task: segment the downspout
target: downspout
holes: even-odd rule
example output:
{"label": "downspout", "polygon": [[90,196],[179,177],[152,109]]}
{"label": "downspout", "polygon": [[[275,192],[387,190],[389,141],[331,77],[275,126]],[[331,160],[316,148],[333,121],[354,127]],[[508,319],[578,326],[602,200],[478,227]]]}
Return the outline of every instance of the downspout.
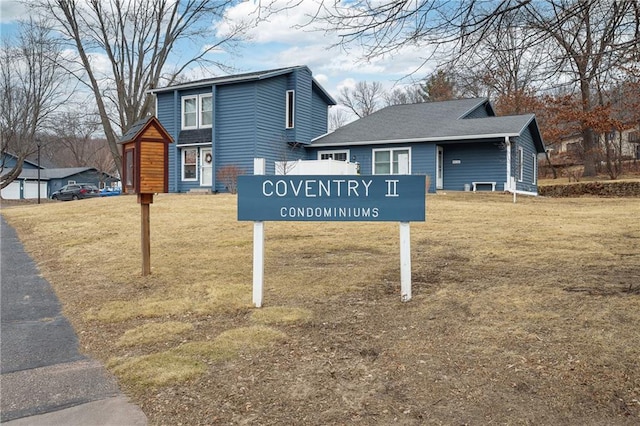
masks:
{"label": "downspout", "polygon": [[212,185],[211,191],[215,194],[217,185],[216,179],[217,169],[217,163],[216,159],[217,155],[217,149],[216,144],[217,140],[216,135],[216,111],[217,91],[217,87],[215,84],[212,89],[212,126],[211,130],[212,134]]}
{"label": "downspout", "polygon": [[[174,165],[169,174],[169,178],[171,181],[169,190],[171,193],[171,183],[173,186],[173,191],[179,194],[180,190],[178,182],[181,171],[181,151],[176,147],[179,142],[179,137],[181,126],[181,104],[178,90],[174,90],[173,95],[174,108],[173,109],[173,129],[175,145],[169,148],[173,151],[174,157]],[[157,94],[156,96],[156,103],[157,101]],[[157,108],[156,110],[156,117],[157,115]]]}
{"label": "downspout", "polygon": [[506,178],[505,191],[512,191],[511,168],[511,145],[509,137],[505,135],[505,141],[504,141],[506,148]]}

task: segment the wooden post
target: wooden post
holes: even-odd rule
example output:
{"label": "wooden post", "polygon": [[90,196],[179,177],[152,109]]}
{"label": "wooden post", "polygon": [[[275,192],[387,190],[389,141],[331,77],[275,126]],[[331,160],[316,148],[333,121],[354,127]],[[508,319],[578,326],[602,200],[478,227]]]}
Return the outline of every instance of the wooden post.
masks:
{"label": "wooden post", "polygon": [[401,280],[401,301],[404,302],[410,301],[412,297],[411,280],[411,252],[410,229],[410,222],[400,222],[400,258]]}
{"label": "wooden post", "polygon": [[146,276],[151,273],[150,256],[150,206],[153,202],[153,194],[144,193],[142,194],[138,194],[138,203],[141,204],[141,237],[142,259],[142,275]]}
{"label": "wooden post", "polygon": [[[263,293],[264,267],[264,221],[255,221],[254,224],[253,259],[253,303],[258,308],[262,307]],[[265,175],[265,158],[254,158],[254,175]]]}

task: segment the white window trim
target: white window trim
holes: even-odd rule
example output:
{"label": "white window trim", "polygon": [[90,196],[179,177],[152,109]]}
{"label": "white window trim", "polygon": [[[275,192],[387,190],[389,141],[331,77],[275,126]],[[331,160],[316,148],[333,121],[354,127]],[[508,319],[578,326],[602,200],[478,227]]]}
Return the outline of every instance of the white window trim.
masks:
{"label": "white window trim", "polygon": [[537,158],[537,154],[533,153],[535,154],[532,154],[533,164],[533,173],[532,182],[534,185],[537,184],[537,169],[538,165]]}
{"label": "white window trim", "polygon": [[[213,173],[213,150],[211,146],[206,147],[202,147],[198,148],[199,156],[199,169],[201,170],[206,167],[211,168]],[[211,157],[211,164],[206,165],[206,154],[203,154],[203,152],[208,150]],[[200,186],[205,186],[203,179],[204,173],[203,170],[200,174],[199,179]]]}
{"label": "white window trim", "polygon": [[[190,95],[188,96],[182,96],[181,101],[181,111],[180,109],[181,117],[181,129],[183,130],[198,129],[198,118],[199,112],[198,99],[198,95]],[[196,124],[193,126],[185,126],[185,105],[187,100],[192,100],[195,99],[196,103],[196,112],[195,110],[196,118]]]}
{"label": "white window trim", "polygon": [[[287,90],[285,96],[285,128],[290,129],[295,128],[295,90]],[[291,126],[289,126],[289,122],[291,122]]]}
{"label": "white window trim", "polygon": [[[203,99],[208,98],[213,98],[212,94],[202,94],[198,96],[198,128],[212,128],[212,124],[203,125],[200,121],[201,121],[203,111],[202,108]],[[213,102],[211,106],[212,121],[213,123]]]}
{"label": "white window trim", "polygon": [[[183,148],[180,153],[181,159],[181,180],[185,182],[189,182],[189,181],[193,182],[198,181],[198,162],[199,148],[194,148],[188,147],[190,148]],[[194,165],[195,167],[195,178],[185,178],[185,152],[188,150],[196,150],[196,161]]]}
{"label": "white window trim", "polygon": [[524,176],[524,150],[522,147],[518,147],[518,167],[519,175],[518,180],[519,182],[523,182]]}
{"label": "white window trim", "polygon": [[[181,101],[181,130],[191,130],[203,128],[212,128],[212,124],[204,125],[201,124],[202,109],[202,105],[203,99],[207,98],[211,98],[214,96],[210,93],[204,93],[206,94],[194,95],[190,95],[182,96]],[[185,102],[191,99],[196,99],[196,124],[193,126],[185,126]],[[213,114],[213,103],[212,105],[212,116]]]}
{"label": "white window trim", "polygon": [[409,168],[408,173],[410,176],[412,172],[412,152],[411,147],[396,147],[392,148],[388,148],[372,149],[372,174],[375,175],[375,164],[376,152],[386,151],[390,152],[391,170],[389,171],[393,174],[392,166],[393,160],[393,151],[408,151],[409,156],[408,163],[409,161],[408,168]]}
{"label": "white window trim", "polygon": [[348,149],[344,150],[328,150],[318,151],[317,157],[318,161],[323,159],[321,158],[323,154],[325,155],[329,154],[333,155],[338,154],[346,154],[346,161],[350,163],[350,151],[351,150]]}

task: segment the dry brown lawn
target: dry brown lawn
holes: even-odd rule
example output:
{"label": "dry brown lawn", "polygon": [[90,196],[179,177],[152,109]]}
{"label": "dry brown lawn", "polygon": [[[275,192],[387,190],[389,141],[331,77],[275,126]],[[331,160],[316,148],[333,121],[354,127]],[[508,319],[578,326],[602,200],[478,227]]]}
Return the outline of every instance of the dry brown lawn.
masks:
{"label": "dry brown lawn", "polygon": [[427,196],[427,222],[412,223],[413,301],[401,303],[399,284],[399,228],[397,223],[267,223],[264,308],[251,306],[252,223],[236,222],[236,197],[229,195],[157,195],[151,209],[152,275],[141,277],[140,208],[133,196],[3,208],[2,212],[54,287],[79,336],[83,353],[103,361],[118,378],[122,389],[142,408],[153,425],[194,425],[237,424],[276,425],[394,424],[407,425],[438,424],[632,425],[640,422],[640,199],[558,199],[519,197],[515,205],[510,195],[482,193],[451,193]]}

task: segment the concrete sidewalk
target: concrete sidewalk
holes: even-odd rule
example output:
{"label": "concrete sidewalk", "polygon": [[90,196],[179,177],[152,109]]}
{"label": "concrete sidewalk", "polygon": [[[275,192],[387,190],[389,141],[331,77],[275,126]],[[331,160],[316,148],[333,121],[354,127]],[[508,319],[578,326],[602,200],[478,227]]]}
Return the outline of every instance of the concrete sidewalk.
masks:
{"label": "concrete sidewalk", "polygon": [[0,348],[0,422],[9,426],[30,425],[83,425],[143,426],[147,424],[146,415],[119,391],[115,380],[100,363],[87,358],[79,353],[77,336],[67,319],[61,313],[61,306],[49,283],[41,277],[35,263],[25,251],[15,232],[4,220],[0,217],[0,285],[0,311],[1,315]]}

